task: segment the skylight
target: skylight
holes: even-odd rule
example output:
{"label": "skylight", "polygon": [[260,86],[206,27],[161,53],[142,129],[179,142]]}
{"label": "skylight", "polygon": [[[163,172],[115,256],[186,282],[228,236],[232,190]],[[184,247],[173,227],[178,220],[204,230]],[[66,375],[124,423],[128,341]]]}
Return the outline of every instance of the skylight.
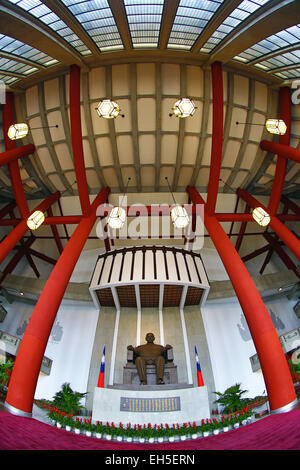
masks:
{"label": "skylight", "polygon": [[[45,5],[41,1],[37,0],[8,0],[12,3],[23,9],[38,19],[58,34],[80,53],[83,55],[91,54],[91,52],[72,30],[54,13]],[[83,3],[90,3],[88,2],[80,2]]]}
{"label": "skylight", "polygon": [[220,6],[224,0],[216,0],[212,1],[202,0],[181,0],[179,5],[169,39],[168,48],[183,48],[190,49],[193,45],[209,21]]}
{"label": "skylight", "polygon": [[132,40],[133,47],[157,47],[158,43],[161,22],[164,0],[124,0],[125,7],[130,31]]}

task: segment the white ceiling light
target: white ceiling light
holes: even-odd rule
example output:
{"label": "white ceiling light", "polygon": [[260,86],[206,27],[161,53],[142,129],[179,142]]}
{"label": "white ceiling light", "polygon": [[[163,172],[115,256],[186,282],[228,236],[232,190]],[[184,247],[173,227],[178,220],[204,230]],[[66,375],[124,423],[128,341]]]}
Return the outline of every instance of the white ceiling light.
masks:
{"label": "white ceiling light", "polygon": [[[181,99],[177,101],[174,105],[172,109],[173,114],[177,117],[184,118],[191,116],[194,114],[196,108],[193,102],[193,101],[188,98],[181,98]],[[170,118],[172,115],[172,113],[170,113]]]}
{"label": "white ceiling light", "polygon": [[268,131],[268,132],[272,134],[283,135],[286,133],[287,127],[284,121],[279,119],[268,119],[266,122],[266,128]]}
{"label": "white ceiling light", "polygon": [[39,211],[36,211],[32,214],[31,214],[27,220],[27,226],[28,226],[30,230],[35,230],[40,227],[43,223],[45,219],[45,216],[43,212]]}
{"label": "white ceiling light", "polygon": [[252,216],[257,223],[261,226],[265,227],[266,226],[270,223],[270,216],[264,209],[260,207],[256,207],[252,212]]}
{"label": "white ceiling light", "polygon": [[[25,123],[15,123],[10,126],[7,133],[8,137],[12,140],[15,140],[20,139],[26,137],[29,131],[29,126]],[[30,128],[30,130],[35,130],[45,128],[54,128],[52,127],[58,128],[58,124],[53,126],[46,126],[34,128]]]}
{"label": "white ceiling light", "polygon": [[189,217],[186,210],[183,206],[179,205],[177,205],[172,208],[171,213],[171,218],[173,225],[177,228],[185,228],[189,223],[190,222]]}
{"label": "white ceiling light", "polygon": [[168,177],[165,177],[165,181],[166,180],[175,205],[172,209],[171,212],[171,219],[173,224],[175,228],[181,229],[186,227],[190,222],[190,219],[185,208],[182,206],[176,203],[176,201],[172,192],[169,184]]}
{"label": "white ceiling light", "polygon": [[125,222],[126,218],[126,212],[123,207],[115,206],[111,211],[109,216],[108,219],[108,225],[113,229],[121,229],[123,226]]}
{"label": "white ceiling light", "polygon": [[15,140],[20,139],[24,137],[28,134],[28,125],[25,123],[17,123],[12,125],[11,125],[8,130],[8,136],[11,140]]}
{"label": "white ceiling light", "polygon": [[[110,100],[111,99],[106,99],[101,101],[100,101],[96,109],[99,116],[100,117],[102,117],[106,119],[113,119],[117,117],[120,113],[120,109],[119,105],[115,102]],[[124,117],[124,114],[120,116]]]}
{"label": "white ceiling light", "polygon": [[121,229],[123,226],[125,222],[126,218],[126,212],[124,208],[122,207],[122,203],[126,193],[128,186],[129,183],[131,179],[132,178],[128,177],[127,185],[126,186],[122,199],[120,206],[115,206],[111,211],[107,221],[108,225],[113,229]]}
{"label": "white ceiling light", "polygon": [[265,126],[268,132],[272,134],[283,135],[286,133],[287,127],[284,121],[283,120],[270,118],[263,124],[247,122],[236,122],[236,125],[243,124],[253,125],[260,126]]}

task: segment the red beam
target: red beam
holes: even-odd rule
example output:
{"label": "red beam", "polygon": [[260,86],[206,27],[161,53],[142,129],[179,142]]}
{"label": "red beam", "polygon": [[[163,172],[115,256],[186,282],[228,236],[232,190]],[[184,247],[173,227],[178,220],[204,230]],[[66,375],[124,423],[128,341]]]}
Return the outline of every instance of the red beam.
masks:
{"label": "red beam", "polygon": [[210,168],[210,172],[208,185],[207,204],[207,211],[210,215],[215,212],[215,209],[218,192],[222,154],[223,132],[223,88],[222,65],[220,62],[216,62],[211,65],[212,81],[213,114],[212,135],[211,157]]}
{"label": "red beam", "polygon": [[[25,254],[26,257],[29,264],[34,272],[39,279],[40,275],[40,274],[29,252],[28,248],[27,247]],[[22,238],[20,241],[22,246],[26,245]],[[35,241],[35,236],[34,239]]]}
{"label": "red beam", "polygon": [[83,215],[87,216],[90,211],[90,204],[88,186],[86,176],[84,157],[82,138],[81,117],[80,94],[80,68],[76,65],[72,65],[70,71],[70,120],[73,154],[77,185]]}
{"label": "red beam", "polygon": [[277,143],[270,141],[264,140],[260,142],[260,144],[261,149],[262,149],[281,156],[287,159],[290,159],[298,163],[300,163],[300,149],[278,143]]}
{"label": "red beam", "polygon": [[[271,216],[270,225],[275,232],[279,237],[290,249],[295,255],[300,260],[300,242],[296,236],[275,216]],[[261,204],[252,196],[244,190],[239,188],[236,193],[244,200],[253,208],[260,206],[267,211],[267,209]]]}
{"label": "red beam", "polygon": [[45,218],[44,224],[47,225],[53,225],[72,224],[78,224],[82,220],[82,216],[78,215],[73,215],[75,216],[50,216]]}
{"label": "red beam", "polygon": [[42,260],[51,264],[55,265],[57,261],[57,260],[37,251],[33,249],[30,249],[29,252],[31,255],[41,259]]}
{"label": "red beam", "polygon": [[[12,187],[18,207],[20,213],[23,218],[28,217],[29,213],[28,203],[27,202],[20,173],[19,165],[17,159],[8,163],[9,170]],[[12,150],[16,149],[16,142],[12,140],[8,137],[8,129],[14,122],[13,95],[11,92],[6,93],[6,98],[5,102],[2,107],[3,113],[3,127],[5,147],[6,151]]]}
{"label": "red beam", "polygon": [[[8,234],[0,244],[0,265],[6,257],[26,232],[28,230],[27,221],[28,220],[24,219]],[[60,196],[60,191],[50,195],[32,211],[39,210],[43,212],[47,210],[50,205],[54,203]]]}
{"label": "red beam", "polygon": [[16,203],[13,201],[1,209],[0,210],[0,219],[4,218],[5,216],[9,214],[11,210],[12,210],[16,207]]}
{"label": "red beam", "polygon": [[52,271],[37,302],[32,314],[20,345],[10,380],[6,398],[5,406],[13,413],[22,414],[31,417],[34,396],[41,365],[51,330],[70,278],[96,219],[96,210],[99,205],[105,201],[109,193],[109,187],[101,191],[92,203],[90,215],[82,219],[69,240]]}
{"label": "red beam", "polygon": [[[238,252],[242,243],[243,237],[246,229],[247,223],[247,221],[243,221],[240,228],[238,238],[237,237],[235,248],[237,252]],[[245,213],[249,212],[250,207],[248,206],[250,205],[246,204]],[[251,217],[253,216],[250,213]]]}
{"label": "red beam", "polygon": [[300,216],[300,207],[292,201],[287,198],[286,196],[282,196],[282,200],[283,202],[287,207],[289,209],[296,214]]}
{"label": "red beam", "polygon": [[[63,246],[61,240],[59,236],[58,230],[56,226],[57,225],[51,225],[51,229],[57,246],[57,248],[60,254],[61,254],[63,250]],[[49,216],[52,217],[53,217],[53,212],[51,207],[49,207],[48,211],[47,211]]]}
{"label": "red beam", "polygon": [[28,249],[32,244],[35,240],[35,237],[32,236],[25,242],[23,246],[20,247],[18,251],[12,258],[9,262],[4,269],[0,278],[0,286],[6,277],[8,274],[12,273],[15,268],[22,258],[26,253]]}
{"label": "red beam", "polygon": [[[205,217],[204,222],[207,230],[217,250],[230,279],[245,316],[259,358],[267,390],[271,411],[275,411],[280,409],[284,406],[294,406],[297,401],[294,386],[286,359],[275,328],[269,314],[257,289],[250,275],[240,257],[231,242],[214,215],[209,215],[205,207]],[[203,203],[203,200],[195,188],[188,187],[187,190],[194,204]]]}
{"label": "red beam", "polygon": [[297,276],[300,280],[300,275],[298,272],[297,267],[295,264],[284,250],[283,248],[277,240],[271,235],[266,232],[266,233],[263,234],[265,239],[269,242],[272,247],[276,252],[285,265],[288,269],[293,271]]}
{"label": "red beam", "polygon": [[242,257],[242,261],[245,262],[250,260],[264,253],[269,250],[270,246],[269,244],[256,250],[249,254]]}
{"label": "red beam", "polygon": [[4,152],[0,153],[0,167],[10,163],[23,157],[32,154],[35,150],[35,146],[32,144],[26,144],[28,145],[21,146],[14,149],[8,150]]}
{"label": "red beam", "polygon": [[[272,186],[271,194],[268,206],[268,212],[273,215],[277,212],[281,197],[285,179],[287,166],[287,159],[278,154],[277,159],[275,174]],[[279,143],[283,145],[290,146],[291,124],[291,106],[290,87],[280,87],[280,118],[284,121],[287,126],[287,130],[285,135],[279,135]]]}

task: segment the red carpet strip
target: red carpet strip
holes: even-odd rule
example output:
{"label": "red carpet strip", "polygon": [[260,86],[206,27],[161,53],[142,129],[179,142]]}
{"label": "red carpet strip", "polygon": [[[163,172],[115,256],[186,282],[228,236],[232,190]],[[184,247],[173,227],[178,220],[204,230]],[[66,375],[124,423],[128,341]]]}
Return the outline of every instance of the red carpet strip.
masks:
{"label": "red carpet strip", "polygon": [[107,441],[75,434],[46,424],[35,419],[16,416],[5,412],[0,413],[0,450],[104,450],[108,451],[137,450],[183,450],[187,451],[192,450],[300,450],[300,408],[289,412],[276,415],[270,415],[260,420],[235,430],[230,431],[214,436],[181,442],[158,444],[132,444],[124,442]]}

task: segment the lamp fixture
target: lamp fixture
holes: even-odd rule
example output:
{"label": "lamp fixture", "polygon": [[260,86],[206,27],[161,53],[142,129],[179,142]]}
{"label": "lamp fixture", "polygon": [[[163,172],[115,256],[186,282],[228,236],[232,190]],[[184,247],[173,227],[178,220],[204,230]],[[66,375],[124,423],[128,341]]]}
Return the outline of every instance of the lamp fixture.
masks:
{"label": "lamp fixture", "polygon": [[185,208],[181,205],[177,204],[172,191],[169,184],[168,177],[165,177],[166,180],[168,184],[169,190],[172,196],[175,206],[172,208],[171,213],[171,219],[173,224],[175,228],[181,229],[186,227],[190,222],[190,219]]}
{"label": "lamp fixture", "polygon": [[267,119],[265,123],[263,124],[247,122],[236,122],[236,125],[243,124],[255,125],[260,126],[265,126],[268,132],[272,134],[280,135],[284,135],[286,133],[287,127],[284,121],[280,119],[276,119],[270,118],[271,119]]}
{"label": "lamp fixture", "polygon": [[128,186],[129,183],[131,179],[132,178],[128,177],[127,185],[126,186],[121,202],[120,206],[115,206],[111,211],[108,218],[107,222],[109,226],[113,229],[121,229],[123,226],[125,222],[126,218],[126,212],[124,208],[122,207],[122,203],[126,193]]}
{"label": "lamp fixture", "polygon": [[172,109],[172,113],[168,114],[171,118],[173,114],[177,117],[181,118],[185,118],[193,115],[195,111],[196,107],[192,100],[188,98],[182,98],[176,102],[173,106]]}
{"label": "lamp fixture", "polygon": [[[10,126],[7,133],[8,137],[12,140],[17,140],[26,137],[29,131],[29,126],[25,123],[15,123]],[[52,127],[58,128],[58,124],[53,126],[45,126],[34,128],[30,128],[30,130],[33,130],[45,128],[54,128]]]}
{"label": "lamp fixture", "polygon": [[43,223],[45,219],[45,216],[43,212],[39,211],[36,211],[31,214],[27,220],[27,225],[30,230],[35,230],[40,227]]}
{"label": "lamp fixture", "polygon": [[252,216],[257,223],[261,226],[266,227],[270,222],[270,216],[264,209],[260,207],[256,207],[252,212]]}
{"label": "lamp fixture", "polygon": [[[120,109],[119,105],[115,102],[110,100],[111,99],[105,99],[101,101],[100,101],[96,109],[99,116],[100,117],[102,117],[106,119],[113,119],[117,117],[120,113]],[[125,117],[125,115],[121,114],[120,117]]]}

